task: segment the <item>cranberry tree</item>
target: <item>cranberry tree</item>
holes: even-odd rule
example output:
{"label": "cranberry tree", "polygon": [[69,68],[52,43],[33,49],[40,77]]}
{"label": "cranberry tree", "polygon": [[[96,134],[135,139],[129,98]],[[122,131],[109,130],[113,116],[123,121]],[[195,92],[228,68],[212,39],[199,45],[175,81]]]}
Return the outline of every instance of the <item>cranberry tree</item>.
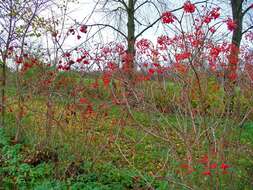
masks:
{"label": "cranberry tree", "polygon": [[[195,162],[199,152],[194,150],[199,150],[205,147],[207,151],[207,157],[210,158],[214,151],[216,157],[219,153],[220,158],[225,157],[223,147],[227,139],[226,134],[231,132],[229,126],[241,126],[249,115],[252,110],[251,105],[239,105],[243,102],[237,95],[237,108],[233,110],[233,117],[227,113],[225,108],[230,104],[226,96],[222,96],[224,85],[223,79],[227,72],[231,72],[230,64],[231,60],[231,51],[234,47],[229,38],[236,28],[235,23],[232,18],[222,17],[222,8],[214,5],[198,6],[187,0],[183,5],[183,11],[178,14],[169,10],[165,11],[161,14],[161,21],[165,27],[165,33],[158,38],[156,43],[152,43],[149,39],[139,39],[136,43],[136,57],[144,71],[137,80],[142,88],[139,88],[139,99],[143,99],[139,108],[140,109],[150,115],[158,114],[157,118],[148,121],[149,127],[144,126],[142,121],[137,117],[136,110],[134,110],[125,102],[128,107],[129,112],[139,129],[144,131],[149,135],[155,138],[162,140],[169,145],[176,158],[180,157],[177,153],[177,146],[170,138],[177,138],[184,146],[184,156],[187,162],[187,169],[191,174]],[[243,81],[247,80],[244,76],[243,68],[237,75],[231,74],[227,75],[228,80],[232,81],[236,79]],[[211,175],[210,164],[210,160],[207,158],[207,170],[202,172],[203,175]],[[247,58],[243,56],[251,54],[246,47],[242,53],[242,59]],[[218,137],[218,128],[224,129],[222,137]],[[172,113],[176,118],[175,122],[167,116]],[[241,91],[245,91],[241,82],[237,84]],[[163,77],[162,82],[155,78],[159,75]],[[248,100],[252,100],[252,95],[248,95]],[[230,121],[224,124],[224,120]],[[216,187],[217,183],[211,184]],[[247,87],[248,93],[251,89]]]}
{"label": "cranberry tree", "polygon": [[26,0],[16,1],[12,0],[4,1],[6,0],[1,0],[0,3],[0,61],[2,69],[1,80],[1,104],[0,108],[1,114],[1,124],[4,125],[5,109],[5,102],[6,96],[5,92],[6,82],[6,78],[7,62],[9,58],[11,58],[14,49],[20,51],[22,55],[24,52],[24,45],[25,47],[27,37],[36,36],[36,31],[32,30],[32,26],[36,24],[35,20],[39,18],[38,15],[39,12],[47,7],[51,0],[32,0],[24,1]]}
{"label": "cranberry tree", "polygon": [[[108,27],[112,29],[124,39],[127,43],[126,53],[127,55],[127,61],[125,61],[123,67],[129,70],[130,78],[137,66],[134,62],[134,60],[136,53],[136,40],[142,36],[146,32],[150,29],[155,27],[160,20],[162,11],[166,9],[168,5],[173,6],[173,4],[169,2],[164,1],[134,0],[124,1],[126,0],[110,0],[101,2],[103,6],[102,7],[102,11],[105,12],[109,19],[109,23],[89,25],[90,26],[101,26]],[[184,7],[180,7],[176,8],[172,8],[170,12],[175,12],[180,10]],[[204,3],[207,1],[202,1],[195,4]],[[151,12],[147,12],[148,9]]]}

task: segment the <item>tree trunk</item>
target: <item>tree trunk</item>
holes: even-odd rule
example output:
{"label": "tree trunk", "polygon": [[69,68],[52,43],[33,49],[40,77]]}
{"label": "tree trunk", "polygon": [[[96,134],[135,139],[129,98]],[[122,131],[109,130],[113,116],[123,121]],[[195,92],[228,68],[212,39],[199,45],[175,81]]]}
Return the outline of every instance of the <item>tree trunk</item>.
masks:
{"label": "tree trunk", "polygon": [[228,64],[228,70],[226,71],[225,78],[225,83],[226,103],[226,111],[227,113],[231,113],[233,109],[234,105],[235,90],[236,80],[236,72],[237,74],[239,60],[240,46],[242,38],[242,31],[243,15],[242,6],[243,0],[230,0],[231,4],[233,20],[236,24],[237,25],[235,29],[232,34],[232,45],[230,51],[229,59]]}
{"label": "tree trunk", "polygon": [[3,55],[2,70],[2,75],[1,79],[2,83],[1,87],[2,85],[1,96],[1,109],[0,107],[1,113],[1,125],[3,128],[5,121],[5,95],[6,79],[6,55]]}
{"label": "tree trunk", "polygon": [[123,86],[125,93],[126,99],[128,103],[131,107],[133,107],[137,105],[137,98],[136,94],[134,90],[135,82],[135,70],[136,70],[134,61],[135,59],[135,43],[136,39],[135,34],[135,19],[134,21],[135,15],[135,5],[134,0],[129,0],[128,3],[127,13],[128,17],[127,28],[128,33],[127,34],[127,53],[125,61],[123,67],[123,69],[126,73],[126,77]]}
{"label": "tree trunk", "polygon": [[125,66],[127,70],[128,74],[130,80],[133,79],[133,76],[135,68],[134,62],[135,52],[135,24],[134,19],[135,13],[134,4],[134,0],[129,0],[128,4],[128,8],[127,12],[128,16],[127,31],[128,29],[127,42],[127,55],[129,59],[128,60],[125,64],[126,64]]}
{"label": "tree trunk", "polygon": [[[236,23],[237,26],[233,32],[232,37],[232,43],[235,47],[236,48],[231,48],[230,57],[231,55],[233,59],[230,59],[229,64],[231,66],[232,70],[235,69],[237,69],[238,65],[239,55],[239,50],[242,38],[242,26],[243,20],[242,3],[244,1],[240,0],[231,0],[232,11],[233,19]],[[237,62],[232,61],[234,60],[237,60]],[[232,67],[234,66],[235,68]]]}

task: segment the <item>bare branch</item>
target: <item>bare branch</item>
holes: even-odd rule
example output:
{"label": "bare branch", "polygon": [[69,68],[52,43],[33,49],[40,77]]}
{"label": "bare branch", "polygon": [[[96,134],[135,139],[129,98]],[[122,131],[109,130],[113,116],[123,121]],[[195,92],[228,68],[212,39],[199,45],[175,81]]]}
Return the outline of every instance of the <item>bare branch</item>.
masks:
{"label": "bare branch", "polygon": [[251,26],[241,33],[244,34],[248,32],[248,31],[253,29],[253,25]]}
{"label": "bare branch", "polygon": [[[141,36],[144,32],[151,28],[157,23],[159,22],[162,17],[161,16],[158,18],[151,24],[140,32],[140,33],[136,35],[135,39],[136,39]],[[180,7],[170,11],[171,12],[175,12],[179,10],[183,9],[183,6]],[[198,4],[205,3],[208,1],[202,1],[194,3],[195,5]]]}
{"label": "bare branch", "polygon": [[243,11],[242,16],[244,16],[251,8],[252,10],[252,5],[251,5]]}
{"label": "bare branch", "polygon": [[89,25],[85,25],[89,27],[97,26],[101,26],[108,27],[112,29],[120,34],[125,38],[127,39],[127,38],[126,34],[125,34],[121,31],[115,27],[111,25],[107,24],[93,24]]}
{"label": "bare branch", "polygon": [[148,0],[144,2],[139,5],[138,4],[138,8],[137,6],[134,11],[138,10],[138,9],[147,3],[151,2]]}

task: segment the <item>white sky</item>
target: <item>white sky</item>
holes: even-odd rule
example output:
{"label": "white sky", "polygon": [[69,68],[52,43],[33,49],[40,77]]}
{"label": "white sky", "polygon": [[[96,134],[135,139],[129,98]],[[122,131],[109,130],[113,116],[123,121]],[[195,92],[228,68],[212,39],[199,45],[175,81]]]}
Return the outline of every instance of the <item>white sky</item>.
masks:
{"label": "white sky", "polygon": [[[94,8],[97,1],[95,0],[79,0],[79,3],[69,3],[68,8],[68,15],[70,18],[75,20],[79,22],[86,21],[89,16]],[[105,21],[103,15],[105,14],[96,12],[96,13],[91,16],[89,20],[88,24],[101,23],[105,23]],[[152,38],[156,39],[155,38],[160,35],[163,31],[162,32],[156,31],[156,27],[152,27],[154,28],[149,30],[144,33],[143,37]],[[179,7],[186,1],[184,0],[172,0],[169,2],[173,2],[170,5],[169,10]],[[157,15],[153,16],[150,12],[151,11],[147,9],[143,11],[148,13],[151,19],[149,19],[151,22],[157,18],[158,18]],[[114,39],[115,38],[111,35],[111,31],[109,31],[109,33],[106,29],[105,32],[106,38],[110,39],[109,41]],[[226,9],[222,10],[223,13],[228,10],[228,7],[224,7]],[[192,0],[192,2],[197,2],[197,0]],[[72,23],[70,19],[68,23]],[[66,24],[66,27],[70,25]],[[214,0],[210,0],[210,2],[213,1]],[[155,3],[156,0],[154,0]],[[56,13],[58,12],[57,10]]]}
{"label": "white sky", "polygon": [[[65,24],[65,28],[69,28],[72,23],[73,25],[73,19],[79,23],[86,23],[88,19],[88,24],[104,23],[109,22],[105,20],[104,13],[100,13],[98,12],[91,14],[96,4],[100,0],[79,0],[78,3],[73,3],[69,2],[67,12],[68,17]],[[158,29],[156,25],[151,29],[145,32],[142,37],[151,40],[152,42],[156,42],[157,37],[164,33],[165,35],[164,30],[165,31],[161,23]],[[102,38],[102,42],[106,43],[115,40],[115,32],[110,29],[102,30],[101,35],[96,35],[95,41],[99,43]],[[223,3],[221,2],[222,0],[209,0],[208,3],[214,3],[218,4],[221,8],[221,17],[224,19],[231,17],[231,9],[229,4]],[[78,46],[79,42],[81,43],[86,40],[83,34],[81,40],[76,40],[76,36],[69,36],[65,43],[65,47],[69,48],[74,46]],[[167,0],[173,3],[169,4],[168,10],[172,10],[181,6],[182,6],[185,0]],[[151,12],[154,10],[150,10],[146,8],[142,13],[148,15],[150,21],[155,20],[159,17]],[[61,15],[59,9],[53,10],[56,17]],[[98,28],[93,26],[91,33],[88,34],[88,36],[94,33]],[[192,2],[198,2],[202,0],[192,0]],[[224,25],[223,29],[226,29],[226,26]],[[114,21],[113,17],[110,21]],[[253,0],[248,1],[253,3]],[[228,2],[230,0],[223,0]],[[60,2],[61,0],[57,0]],[[156,0],[153,1],[156,2]],[[46,41],[42,42],[43,43]]]}
{"label": "white sky", "polygon": [[[79,0],[79,3],[72,3],[68,0],[67,15],[68,17],[64,26],[66,28],[68,28],[74,23],[73,20],[77,21],[79,23],[85,23],[88,19],[88,24],[105,23],[104,14],[98,12],[94,13],[90,16],[98,0]],[[165,34],[163,27],[160,22],[160,27],[157,29],[157,25],[145,32],[142,37],[150,40],[155,43],[157,39],[161,34]],[[222,18],[226,18],[231,17],[231,10],[230,5],[225,3],[221,3],[222,0],[213,0],[208,0],[209,3],[215,3],[222,8],[221,9]],[[81,43],[85,41],[85,36],[87,35],[82,35],[81,41],[76,40],[76,35],[74,36],[70,36],[64,43],[64,48],[70,48],[77,47]],[[102,43],[110,42],[115,40],[115,36],[112,30],[107,29],[102,32],[103,39]],[[168,2],[172,2],[167,8],[166,10],[172,10],[181,6],[182,6],[185,0],[168,0]],[[61,20],[61,13],[60,9],[54,8],[56,9],[44,11],[44,16],[49,18],[52,16],[51,11],[57,19],[58,16]],[[157,19],[158,15],[153,14],[152,11],[147,8],[141,13],[145,14],[146,12],[151,22]],[[94,40],[99,43],[101,39],[101,35],[97,35]],[[42,38],[41,44],[46,44],[46,38]],[[94,27],[89,35],[98,30]],[[192,0],[192,2],[197,2],[202,0]],[[253,0],[248,0],[249,4],[253,2]],[[55,0],[61,2],[64,0]],[[228,2],[230,0],[223,0]]]}

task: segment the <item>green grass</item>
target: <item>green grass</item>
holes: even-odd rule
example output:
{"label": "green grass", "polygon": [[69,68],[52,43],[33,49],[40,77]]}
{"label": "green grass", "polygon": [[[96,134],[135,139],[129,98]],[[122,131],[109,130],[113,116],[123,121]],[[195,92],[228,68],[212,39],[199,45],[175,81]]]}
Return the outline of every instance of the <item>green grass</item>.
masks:
{"label": "green grass", "polygon": [[[21,122],[22,128],[22,138],[19,144],[13,144],[12,140],[15,135],[17,110],[15,110],[16,91],[11,79],[7,88],[8,101],[13,105],[13,112],[6,113],[6,129],[0,129],[0,189],[94,189],[103,190],[128,189],[143,190],[151,187],[158,190],[177,189],[215,189],[215,184],[221,190],[251,190],[253,173],[253,164],[252,160],[253,152],[253,124],[250,120],[244,125],[240,127],[237,121],[232,118],[225,118],[210,114],[204,118],[198,114],[194,119],[194,124],[200,135],[198,144],[193,144],[194,131],[191,117],[178,113],[174,110],[167,112],[159,112],[158,109],[138,108],[132,110],[133,119],[129,114],[124,106],[112,105],[110,97],[110,89],[101,86],[97,89],[86,89],[74,98],[69,94],[76,84],[83,86],[88,86],[96,80],[92,78],[82,78],[76,73],[60,73],[58,77],[65,77],[74,81],[61,86],[52,97],[55,120],[51,128],[50,139],[46,134],[46,95],[35,93],[24,101],[26,113]],[[176,103],[180,103],[180,94],[181,86],[169,81],[163,90],[156,81],[150,81],[141,89],[145,94],[145,101],[157,107],[174,109]],[[212,171],[213,177],[203,176],[204,166],[197,161],[212,148],[207,139],[205,129],[210,130],[210,127],[216,125],[214,134],[220,151],[219,156],[210,158],[212,162],[217,162],[218,166],[217,171]],[[56,162],[51,160],[42,162],[35,166],[23,162],[27,157],[32,156],[40,149],[49,150],[57,153],[59,160]],[[222,110],[220,102],[224,94],[221,90],[216,93],[208,93],[207,104],[210,103],[210,113],[215,109]],[[186,163],[187,143],[192,146],[192,155],[194,172],[190,174],[180,165]],[[86,107],[78,102],[80,97],[85,97],[92,102],[95,114],[87,117],[82,116]],[[220,163],[227,162],[230,166],[228,175],[221,175]],[[67,105],[75,102],[76,115],[69,116]],[[77,172],[71,176],[65,174],[73,162]],[[240,100],[246,108],[250,104],[243,95]],[[199,107],[199,100],[193,100],[191,103],[194,108]],[[37,79],[33,74],[34,70],[25,77]],[[24,93],[29,94],[29,86],[24,86]],[[102,109],[101,104],[108,107]],[[9,76],[14,80],[15,75]]]}
{"label": "green grass", "polygon": [[[188,181],[192,181],[194,187],[198,189],[195,184],[200,184],[202,188],[205,181],[200,182],[199,174],[195,173],[182,178],[175,173],[181,162],[176,160],[170,154],[168,145],[165,143],[153,137],[147,135],[143,132],[132,127],[125,128],[117,142],[121,149],[121,154],[115,145],[110,150],[110,154],[103,156],[95,163],[90,160],[83,161],[79,166],[83,171],[74,177],[66,177],[64,173],[71,162],[75,162],[76,158],[70,156],[71,141],[70,137],[65,143],[65,147],[70,146],[64,152],[62,148],[58,149],[58,153],[61,154],[59,163],[49,162],[33,166],[22,162],[27,155],[32,153],[30,144],[23,144],[11,145],[10,136],[14,132],[10,132],[11,127],[7,131],[3,129],[0,130],[1,142],[0,140],[1,154],[0,184],[0,188],[7,189],[11,189],[15,188],[20,189],[92,189],[105,190],[122,189],[146,189],[148,184],[157,189],[188,189],[179,184]],[[235,153],[231,153],[229,159],[232,166],[231,172],[237,175],[237,179],[233,183],[237,189],[250,189],[250,180],[246,176],[251,176],[253,163],[251,158],[247,151],[242,151],[239,156]],[[253,146],[253,129],[252,122],[247,122],[242,129],[235,129],[235,136],[240,134],[240,143],[250,151]],[[169,176],[174,182],[168,182],[165,180],[157,179],[149,172],[158,170],[157,166],[164,163],[165,159],[169,159],[166,164],[170,167],[156,174],[160,176]],[[149,114],[140,114],[136,112],[135,115],[137,119],[144,124],[150,123],[152,119]],[[225,176],[221,179],[222,189],[229,189],[229,185],[230,178]],[[119,116],[119,108],[115,107],[110,113],[111,117],[108,121]],[[132,164],[122,161],[122,151]],[[9,115],[7,120],[10,126],[13,126],[14,119]],[[101,131],[99,128],[99,133],[105,133],[109,132],[106,128]],[[78,138],[78,133],[73,135],[73,139]],[[24,120],[24,123],[29,123],[29,120]],[[154,115],[153,120],[159,117]],[[176,120],[172,117],[171,122]],[[62,143],[58,141],[58,146]],[[200,166],[199,170],[204,170]],[[104,156],[105,160],[99,160],[103,158]],[[206,183],[209,183],[206,177]],[[119,131],[115,128],[115,132]]]}
{"label": "green grass", "polygon": [[159,189],[165,189],[165,182],[156,181],[151,177],[141,175],[138,170],[130,169],[118,168],[109,162],[106,164],[97,164],[94,168],[94,164],[89,162],[84,162],[79,165],[81,171],[78,176],[70,177],[66,177],[63,175],[64,179],[56,179],[56,166],[58,171],[66,169],[67,165],[62,162],[60,164],[50,162],[48,163],[42,163],[36,166],[28,165],[30,164],[23,163],[25,152],[24,148],[25,145],[20,144],[12,145],[10,143],[10,137],[7,136],[3,129],[0,129],[0,134],[1,138],[0,145],[1,149],[0,189],[65,189],[94,189],[105,190],[122,189],[145,188],[147,182],[149,182]]}

